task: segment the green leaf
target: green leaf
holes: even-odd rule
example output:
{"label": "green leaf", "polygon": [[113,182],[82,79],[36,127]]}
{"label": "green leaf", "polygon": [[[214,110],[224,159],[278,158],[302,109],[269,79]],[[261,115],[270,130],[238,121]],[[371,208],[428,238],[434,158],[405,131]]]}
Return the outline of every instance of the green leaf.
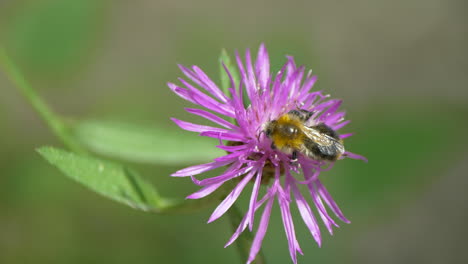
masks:
{"label": "green leaf", "polygon": [[37,151],[50,163],[56,167],[67,176],[96,192],[106,197],[134,208],[145,211],[160,213],[182,213],[198,211],[218,201],[227,194],[232,187],[232,183],[228,182],[208,197],[201,199],[195,200],[173,199],[161,197],[155,188],[149,183],[145,181],[134,171],[122,165],[88,156],[79,155],[59,149],[51,147],[41,147]]}
{"label": "green leaf", "polygon": [[67,176],[73,179],[98,193],[116,201],[144,211],[153,210],[167,206],[166,201],[160,197],[157,191],[148,183],[144,181],[133,171],[121,165],[101,160],[88,156],[82,156],[52,147],[42,147],[37,150],[46,160],[56,167]]}
{"label": "green leaf", "polygon": [[206,162],[222,154],[220,150],[214,147],[216,143],[210,139],[186,134],[180,130],[175,130],[153,126],[148,126],[132,124],[122,122],[106,121],[84,121],[77,123],[74,127],[74,134],[86,147],[95,152],[106,156],[135,162],[159,164],[180,164],[187,163]]}
{"label": "green leaf", "polygon": [[223,66],[223,63],[226,68],[227,68],[231,75],[234,81],[236,87],[233,88],[236,88],[239,84],[240,82],[239,73],[237,69],[236,65],[232,64],[231,59],[225,49],[222,49],[221,54],[219,59],[220,63],[220,73],[221,87],[223,90],[225,94],[229,94],[228,88],[232,87],[231,86],[230,79]]}

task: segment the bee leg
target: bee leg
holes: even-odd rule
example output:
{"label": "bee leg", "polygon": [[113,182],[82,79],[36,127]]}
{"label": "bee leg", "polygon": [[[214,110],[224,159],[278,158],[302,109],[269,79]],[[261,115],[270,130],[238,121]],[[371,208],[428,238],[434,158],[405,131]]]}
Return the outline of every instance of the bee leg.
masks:
{"label": "bee leg", "polygon": [[300,109],[296,110],[292,110],[287,113],[294,116],[295,116],[301,120],[301,121],[305,122],[309,120],[310,118],[314,113],[315,112],[304,110],[306,109]]}
{"label": "bee leg", "polygon": [[306,112],[305,113],[304,121],[308,121],[314,113],[313,111],[310,112],[305,110],[301,110]]}
{"label": "bee leg", "polygon": [[297,161],[297,151],[293,151],[292,154],[291,160],[294,162]]}

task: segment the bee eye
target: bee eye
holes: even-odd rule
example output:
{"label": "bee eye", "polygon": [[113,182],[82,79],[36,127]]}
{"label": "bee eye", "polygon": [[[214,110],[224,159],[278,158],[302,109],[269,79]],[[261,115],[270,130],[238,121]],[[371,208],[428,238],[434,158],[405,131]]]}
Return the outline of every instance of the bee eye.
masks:
{"label": "bee eye", "polygon": [[288,128],[287,126],[285,130],[286,134],[288,134],[290,136],[296,135],[297,133],[297,128],[296,128],[292,126],[288,126]]}

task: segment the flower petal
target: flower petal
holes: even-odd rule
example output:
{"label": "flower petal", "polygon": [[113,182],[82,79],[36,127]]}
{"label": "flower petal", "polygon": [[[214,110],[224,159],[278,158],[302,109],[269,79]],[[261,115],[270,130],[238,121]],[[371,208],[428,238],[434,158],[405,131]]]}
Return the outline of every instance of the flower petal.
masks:
{"label": "flower petal", "polygon": [[[297,257],[296,252],[300,252],[302,255],[302,251],[300,247],[296,238],[294,227],[294,225],[291,214],[290,210],[289,201],[283,197],[286,195],[277,195],[278,201],[280,206],[283,223],[288,242],[289,249],[290,253],[290,255],[294,263],[297,263]],[[281,193],[281,188],[279,188],[279,189]]]}
{"label": "flower petal", "polygon": [[319,195],[316,191],[313,183],[311,183],[307,185],[312,198],[315,205],[321,218],[324,223],[330,234],[333,234],[333,230],[332,227],[333,225],[337,227],[339,227],[338,226],[334,220],[329,216],[323,204]]}
{"label": "flower petal", "polygon": [[[186,89],[178,86],[172,83],[168,83],[169,88],[180,97],[190,102],[204,107],[217,113],[230,117],[234,117],[234,113],[230,108],[223,104],[216,101],[212,98],[202,93],[188,84],[192,89]],[[179,79],[181,80],[186,83],[183,79]]]}
{"label": "flower petal", "polygon": [[248,264],[249,264],[254,260],[260,249],[265,235],[267,230],[271,213],[272,205],[273,207],[274,198],[270,198],[268,201],[266,206],[263,212],[257,232],[251,246],[249,257],[247,263]]}
{"label": "flower petal", "polygon": [[308,77],[305,81],[301,88],[300,93],[300,98],[305,98],[306,95],[309,94],[310,89],[311,89],[317,80],[318,78],[315,74],[314,76]]}
{"label": "flower petal", "polygon": [[188,199],[199,199],[207,196],[217,190],[224,182],[219,182],[221,183],[217,183],[206,186],[194,193],[193,193],[186,197]]}
{"label": "flower petal", "polygon": [[315,183],[319,194],[328,206],[333,212],[336,216],[346,223],[350,223],[350,222],[344,215],[338,206],[329,193],[325,187],[320,181],[321,180],[317,180]]}
{"label": "flower petal", "polygon": [[338,130],[345,126],[351,122],[350,120],[347,120],[331,127],[335,130]]}
{"label": "flower petal", "polygon": [[191,96],[189,91],[176,85],[172,83],[167,83],[168,87],[176,94],[183,99],[195,104],[198,104]]}
{"label": "flower petal", "polygon": [[196,175],[222,166],[227,164],[230,162],[215,162],[217,163],[211,162],[213,163],[202,164],[189,167],[175,172],[176,173],[171,174],[171,176],[178,177],[184,177]]}
{"label": "flower petal", "polygon": [[[249,222],[249,219],[248,214],[245,214],[238,227],[226,244],[224,245],[224,249],[225,248],[231,245],[240,235],[246,228]],[[255,209],[255,210],[256,211],[258,208]]]}
{"label": "flower petal", "polygon": [[203,164],[193,166],[185,168],[174,173],[170,175],[172,176],[179,177],[183,177],[197,175],[207,171],[215,169],[226,165],[233,162],[236,158],[231,159],[233,160],[229,160],[218,162],[214,162]]}
{"label": "flower petal", "polygon": [[254,220],[255,206],[257,201],[258,194],[259,192],[262,175],[262,169],[259,169],[257,173],[256,179],[252,190],[251,198],[249,204],[249,208],[247,214],[249,218],[249,230],[252,231]]}
{"label": "flower petal", "polygon": [[345,112],[337,112],[328,116],[325,122],[328,126],[334,126],[338,123],[343,121],[344,120]]}
{"label": "flower petal", "polygon": [[200,133],[209,131],[212,132],[227,132],[228,130],[220,128],[202,125],[196,124],[189,122],[184,121],[174,118],[169,118],[180,127],[185,130],[194,132],[198,132]]}
{"label": "flower petal", "polygon": [[214,114],[204,110],[191,108],[185,108],[186,111],[192,114],[198,115],[215,123],[230,129],[238,129],[238,127],[231,123]]}
{"label": "flower petal", "polygon": [[228,99],[226,96],[210,78],[198,67],[197,66],[193,66],[192,68],[196,74],[197,74],[200,81],[204,84],[203,88],[204,88],[211,94],[212,94],[222,101],[226,103]]}
{"label": "flower petal", "polygon": [[216,85],[201,69],[196,66],[192,67],[193,71],[192,71],[188,68],[182,65],[178,65],[182,72],[190,79],[199,86],[205,89],[206,91],[215,96],[223,102],[227,102],[227,98]]}
{"label": "flower petal", "polygon": [[[339,108],[342,103],[342,100],[335,100],[331,106],[321,114],[321,116],[317,119],[320,121],[325,122],[332,114],[332,113],[336,112],[338,108]],[[333,101],[332,99],[331,101]]]}
{"label": "flower petal", "polygon": [[179,80],[190,92],[191,97],[199,104],[209,109],[219,113],[223,112],[224,116],[225,115],[233,117],[232,115],[234,112],[231,105],[220,102],[202,92],[198,89],[193,86],[182,78],[178,78]]}
{"label": "flower petal", "polygon": [[201,136],[205,136],[214,138],[222,140],[237,141],[235,142],[241,141],[245,141],[245,137],[244,136],[239,134],[240,133],[231,132],[211,131],[208,131],[200,133]]}
{"label": "flower petal", "polygon": [[231,146],[227,145],[221,145],[215,146],[225,151],[230,152],[234,152],[242,150],[244,150],[249,147],[251,147],[247,144],[244,144],[240,145]]}
{"label": "flower petal", "polygon": [[[248,214],[245,214],[242,220],[237,229],[231,237],[224,247],[226,247],[232,244],[246,228],[249,222],[249,219]],[[274,196],[274,189],[270,188],[264,196],[260,201],[256,202],[254,211],[255,210],[256,212],[260,207],[262,205],[269,199],[273,199],[270,197]]]}
{"label": "flower petal", "polygon": [[247,48],[245,58],[247,74],[246,85],[245,89],[246,87],[247,94],[250,100],[252,104],[255,109],[258,109],[258,105],[254,105],[252,103],[256,103],[255,97],[256,97],[258,89],[257,88],[257,83],[255,74],[253,69],[251,55],[249,48],[248,50]]}
{"label": "flower petal", "polygon": [[222,216],[232,205],[237,199],[246,185],[257,171],[253,170],[246,175],[232,191],[218,206],[209,218],[208,223],[210,223]]}
{"label": "flower petal", "polygon": [[252,166],[247,166],[240,168],[240,166],[244,163],[238,162],[239,166],[236,168],[232,170],[227,170],[222,174],[218,176],[205,179],[201,180],[196,184],[199,185],[204,186],[221,182],[224,182],[231,179],[241,176],[243,174],[248,172],[252,170]]}
{"label": "flower petal", "polygon": [[346,151],[343,155],[344,156],[354,159],[362,160],[367,163],[368,161],[368,159],[363,156],[350,152]]}
{"label": "flower petal", "polygon": [[353,136],[354,133],[348,133],[346,134],[342,134],[339,136],[342,140],[343,139]]}
{"label": "flower petal", "polygon": [[263,89],[267,89],[267,85],[270,73],[270,68],[269,57],[265,46],[263,42],[258,50],[257,59],[255,65],[255,71],[256,75],[258,78],[258,82],[261,88]]}
{"label": "flower petal", "polygon": [[321,246],[321,236],[319,227],[310,207],[305,199],[300,192],[296,185],[293,182],[292,186],[292,190],[294,194],[297,206],[306,226],[307,226],[318,245]]}

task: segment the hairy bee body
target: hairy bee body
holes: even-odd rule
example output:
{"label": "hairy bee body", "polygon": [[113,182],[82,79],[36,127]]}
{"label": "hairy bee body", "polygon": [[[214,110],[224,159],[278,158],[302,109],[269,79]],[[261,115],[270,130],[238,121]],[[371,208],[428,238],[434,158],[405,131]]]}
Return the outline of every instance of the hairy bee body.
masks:
{"label": "hairy bee body", "polygon": [[309,120],[313,113],[305,110],[293,110],[266,124],[265,131],[266,135],[272,140],[271,148],[277,149],[287,154],[291,154],[294,161],[297,157],[298,153],[301,153],[309,158],[317,160],[336,161],[344,152],[344,147],[338,133],[324,123],[320,123],[313,126],[306,126],[306,122]]}

